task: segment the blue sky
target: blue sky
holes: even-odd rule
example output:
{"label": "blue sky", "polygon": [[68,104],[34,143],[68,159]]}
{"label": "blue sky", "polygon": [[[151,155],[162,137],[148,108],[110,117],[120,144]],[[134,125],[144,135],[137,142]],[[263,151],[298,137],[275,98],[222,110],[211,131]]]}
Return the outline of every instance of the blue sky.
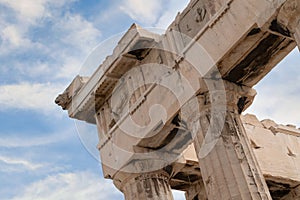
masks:
{"label": "blue sky", "polygon": [[[46,199],[98,199],[123,199],[122,194],[115,189],[110,180],[104,180],[99,162],[95,157],[95,148],[85,145],[88,136],[79,135],[77,129],[87,126],[69,119],[67,114],[54,104],[55,97],[65,89],[75,76],[81,72],[82,65],[92,50],[100,43],[111,36],[127,30],[134,21],[144,27],[151,27],[166,28],[180,10],[187,6],[188,0],[114,0],[108,1],[84,0],[0,0],[0,171],[0,199]],[[247,112],[256,113],[260,119],[271,118],[279,123],[300,125],[300,75],[299,64],[300,59],[298,50],[295,50],[260,83],[256,87],[258,94],[252,107]],[[91,135],[96,138],[96,129],[88,125]],[[176,193],[175,199],[183,199],[181,194]],[[93,151],[93,156],[88,152]]]}

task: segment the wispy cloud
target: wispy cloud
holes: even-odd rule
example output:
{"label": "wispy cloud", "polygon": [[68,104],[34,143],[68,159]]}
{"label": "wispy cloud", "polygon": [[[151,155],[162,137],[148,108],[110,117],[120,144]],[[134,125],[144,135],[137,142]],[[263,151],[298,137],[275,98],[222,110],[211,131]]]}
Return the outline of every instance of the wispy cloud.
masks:
{"label": "wispy cloud", "polygon": [[58,143],[66,140],[74,135],[74,129],[69,128],[71,129],[67,130],[65,130],[58,132],[60,133],[55,133],[49,134],[45,136],[23,136],[19,135],[15,136],[8,136],[3,134],[0,139],[0,148],[16,148],[44,146],[46,145]]}
{"label": "wispy cloud", "polygon": [[2,41],[2,47],[0,53],[3,54],[7,54],[16,49],[17,48],[28,48],[33,46],[38,45],[33,42],[29,35],[31,28],[35,27],[39,27],[42,25],[43,19],[48,18],[54,17],[53,14],[54,10],[63,7],[67,3],[73,2],[73,0],[61,0],[63,1],[51,0],[0,0],[0,10],[3,14],[1,15],[2,19],[2,22],[0,26],[1,30],[0,34]]}
{"label": "wispy cloud", "polygon": [[96,46],[99,39],[101,35],[101,32],[96,28],[95,27],[93,23],[88,21],[78,14],[75,14],[67,13],[64,17],[56,22],[59,22],[55,24],[53,28],[57,34],[61,36],[59,39],[63,44],[66,44],[81,50],[85,52],[85,53],[89,52],[92,48]]}
{"label": "wispy cloud", "polygon": [[[5,68],[10,68],[9,73],[13,73],[21,80],[33,78],[39,78],[48,74],[48,81],[55,81],[58,79],[72,79],[79,71],[81,65],[92,49],[100,42],[101,34],[100,30],[95,27],[95,24],[89,21],[78,13],[70,12],[68,6],[77,0],[22,0],[18,1],[14,0],[0,0],[0,58],[3,64],[1,65],[0,70],[5,72]],[[27,58],[18,60],[18,57]]]}
{"label": "wispy cloud", "polygon": [[[35,170],[40,168],[44,166],[41,164],[36,164],[28,160],[23,159],[19,158],[14,158],[10,157],[0,156],[0,166],[1,166],[1,162],[7,165],[13,166],[12,167],[16,170],[20,170],[20,167],[25,169],[26,170]],[[1,167],[0,170],[0,171],[4,172],[8,171],[12,171],[12,168],[10,167]]]}
{"label": "wispy cloud", "polygon": [[300,114],[299,112],[300,108],[299,101],[300,103],[300,98],[299,93],[300,89],[299,87],[297,93],[296,91],[292,92],[291,89],[289,92],[289,87],[278,87],[274,88],[274,86],[264,86],[259,90],[260,92],[256,98],[253,104],[247,112],[253,113],[257,115],[261,119],[270,119],[274,120],[278,123],[283,124],[292,124],[296,125],[300,127]]}
{"label": "wispy cloud", "polygon": [[184,9],[190,1],[188,0],[179,0],[181,1],[175,0],[167,0],[169,1],[165,4],[169,5],[165,7],[163,14],[159,17],[155,26],[159,28],[163,28],[166,29],[175,19],[176,15]]}
{"label": "wispy cloud", "polygon": [[33,23],[35,19],[39,18],[45,14],[45,9],[46,11],[45,5],[46,7],[47,0],[34,0],[36,1],[30,0],[0,0],[0,4],[4,5],[13,10],[20,20],[25,21],[32,23]]}
{"label": "wispy cloud", "polygon": [[85,59],[100,42],[101,35],[101,31],[95,27],[93,23],[88,21],[81,16],[77,14],[72,14],[68,13],[60,20],[53,26],[54,34],[57,35],[58,39],[57,43],[49,44],[49,48],[58,50],[49,52],[50,56],[56,60],[59,60],[58,66],[53,66],[50,68],[55,69],[53,78],[64,78],[71,79],[79,73],[81,65],[82,65]]}
{"label": "wispy cloud", "polygon": [[166,28],[174,21],[176,16],[178,12],[183,10],[186,6],[190,0],[180,0],[182,1],[174,0],[154,0],[150,1],[144,0],[123,0],[120,6],[120,10],[132,18],[132,19],[145,26],[154,26],[160,28]]}
{"label": "wispy cloud", "polygon": [[285,124],[292,124],[296,125],[300,127],[300,103],[300,88],[299,81],[300,83],[299,62],[299,51],[296,49],[286,58],[266,77],[261,81],[256,88],[258,92],[253,104],[246,112],[255,113],[260,119],[264,119],[268,118],[274,120],[278,123]]}
{"label": "wispy cloud", "polygon": [[16,200],[23,199],[21,200],[43,199],[43,200],[64,199],[71,199],[86,200],[84,199],[95,200],[120,199],[122,196],[114,187],[111,181],[100,179],[100,176],[91,172],[81,171],[82,172],[66,173],[62,173],[51,176],[27,186],[22,194],[16,196],[12,199]]}
{"label": "wispy cloud", "polygon": [[139,22],[149,25],[153,25],[156,21],[161,13],[163,9],[163,0],[150,0],[152,1],[146,0],[122,0],[122,2],[120,8],[124,13],[128,15],[133,19]]}
{"label": "wispy cloud", "polygon": [[30,43],[29,39],[23,38],[23,35],[19,29],[16,25],[7,25],[2,31],[3,36],[3,40],[8,42],[9,43],[13,46],[16,47],[20,47],[21,45],[25,46],[25,45]]}
{"label": "wispy cloud", "polygon": [[[31,184],[26,187],[23,193],[16,196],[11,199],[15,200],[20,199],[25,200],[40,199],[44,200],[63,199],[74,199],[83,200],[87,199],[92,200],[122,199],[123,199],[123,194],[117,190],[113,184],[111,180],[105,180],[97,174],[91,172],[85,171],[79,171],[81,172],[65,173],[61,173],[50,176],[44,179]],[[185,199],[183,192],[173,191],[174,199],[177,200],[181,200]]]}
{"label": "wispy cloud", "polygon": [[13,11],[19,21],[22,21],[23,23],[34,24],[40,19],[42,18],[51,16],[52,12],[51,13],[51,8],[59,8],[65,5],[73,2],[77,0],[0,0],[0,4],[9,8]]}
{"label": "wispy cloud", "polygon": [[6,109],[18,109],[33,110],[45,112],[48,112],[56,108],[54,103],[53,103],[56,96],[61,91],[64,86],[59,84],[57,85],[49,83],[19,83],[21,84],[4,85],[0,86],[0,104],[1,110]]}

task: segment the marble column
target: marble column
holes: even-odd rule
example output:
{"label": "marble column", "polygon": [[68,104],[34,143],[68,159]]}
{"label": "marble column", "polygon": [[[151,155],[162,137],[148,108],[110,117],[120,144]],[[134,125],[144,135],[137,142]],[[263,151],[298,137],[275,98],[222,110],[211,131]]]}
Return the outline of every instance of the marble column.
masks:
{"label": "marble column", "polygon": [[114,181],[115,186],[122,191],[124,195],[126,200],[173,200],[172,192],[169,183],[169,174],[162,170],[160,171],[141,174],[131,174],[121,175],[125,178],[120,182]]}
{"label": "marble column", "polygon": [[[207,195],[208,200],[262,200],[272,199],[265,181],[250,146],[249,141],[240,117],[241,112],[251,103],[256,93],[253,89],[239,86],[229,82],[224,82],[225,88],[216,88],[216,91],[203,93],[197,96],[200,113],[195,119],[189,122],[190,127],[195,136],[194,142],[200,165],[201,172]],[[224,100],[224,94],[227,94]]]}

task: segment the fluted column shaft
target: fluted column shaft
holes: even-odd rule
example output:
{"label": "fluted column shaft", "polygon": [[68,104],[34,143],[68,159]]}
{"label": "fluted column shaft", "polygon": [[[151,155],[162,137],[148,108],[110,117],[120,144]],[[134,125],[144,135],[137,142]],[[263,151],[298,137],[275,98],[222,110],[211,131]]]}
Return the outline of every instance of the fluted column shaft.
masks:
{"label": "fluted column shaft", "polygon": [[[252,151],[240,117],[240,113],[252,100],[256,94],[254,90],[250,88],[242,87],[226,82],[225,87],[226,100],[218,96],[218,91],[214,91],[213,94],[208,92],[198,96],[200,115],[198,119],[193,122],[192,129],[195,133],[195,140],[194,142],[199,161],[204,184],[206,189],[208,200],[263,200],[272,199],[269,192],[267,185]],[[217,105],[217,108],[212,108],[212,105]],[[224,90],[219,93],[224,93]]]}

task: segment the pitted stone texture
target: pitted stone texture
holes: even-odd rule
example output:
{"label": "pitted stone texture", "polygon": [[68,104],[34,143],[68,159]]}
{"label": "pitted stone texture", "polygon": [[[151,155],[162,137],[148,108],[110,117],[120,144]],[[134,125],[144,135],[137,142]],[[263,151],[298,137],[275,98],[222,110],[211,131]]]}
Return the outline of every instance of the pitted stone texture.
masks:
{"label": "pitted stone texture", "polygon": [[265,127],[257,126],[257,122],[249,121],[254,117],[250,115],[246,115],[243,117],[246,131],[249,137],[255,156],[264,175],[268,180],[272,180],[279,183],[284,183],[288,184],[292,188],[300,184],[300,131],[295,127],[290,125],[286,126],[277,124],[273,121],[269,120],[263,120],[261,124],[268,124]]}
{"label": "pitted stone texture", "polygon": [[170,185],[169,184],[169,176],[165,173],[151,173],[149,174],[142,174],[127,181],[126,182],[121,189],[125,196],[125,200],[173,200],[173,198]]}
{"label": "pitted stone texture", "polygon": [[[145,158],[129,156],[125,156],[111,148],[113,144],[131,153],[145,151],[148,147],[154,149],[162,145],[152,146],[158,144],[164,144],[164,139],[170,135],[170,129],[180,128],[171,123],[181,108],[176,99],[172,99],[171,95],[153,84],[149,89],[143,87],[135,91],[130,99],[130,112],[123,112],[123,106],[120,100],[114,107],[110,105],[112,93],[117,83],[130,69],[147,63],[168,64],[169,77],[162,80],[169,83],[176,91],[181,89],[179,82],[181,76],[176,76],[181,72],[191,83],[196,94],[185,94],[180,96],[182,105],[186,103],[193,97],[198,95],[200,104],[205,105],[200,108],[201,112],[191,116],[198,116],[191,128],[196,135],[195,147],[199,151],[206,132],[211,121],[210,112],[210,103],[217,103],[219,107],[226,107],[219,113],[221,118],[226,118],[224,123],[217,120],[213,126],[210,139],[217,140],[215,148],[205,157],[199,156],[201,169],[209,200],[220,199],[270,199],[264,180],[260,172],[252,151],[239,114],[251,104],[253,95],[248,92],[296,46],[295,40],[299,46],[300,36],[299,24],[292,25],[298,17],[298,0],[193,0],[185,10],[169,28],[163,36],[149,33],[134,24],[121,40],[113,52],[95,72],[93,76],[75,93],[65,93],[57,99],[57,104],[68,110],[70,117],[98,125],[99,134],[99,149],[101,153],[104,175],[108,178],[116,179],[115,175],[124,165],[133,161],[140,161]],[[144,172],[122,182],[126,199],[172,199],[167,179]],[[168,114],[164,124],[159,122],[150,130],[154,130],[162,124],[164,129],[152,140],[121,135],[120,120],[132,117],[140,122],[146,122],[147,118],[143,116],[153,102],[164,106]],[[215,65],[221,75],[213,78],[222,78],[240,86],[231,88],[226,86],[226,99],[224,104],[219,97],[210,99],[205,93],[201,80],[205,74],[193,73],[199,69],[210,69]],[[272,32],[269,27],[275,19],[289,30],[291,34],[284,35]],[[294,133],[289,129],[271,125],[268,131],[275,135]],[[161,47],[178,55],[165,56],[158,51],[153,51],[154,47]],[[151,76],[157,67],[150,66],[144,74],[145,81]],[[183,145],[176,149],[175,156],[180,155],[189,141],[181,140]],[[295,158],[298,154],[290,147],[287,151],[288,156]],[[280,12],[280,8],[286,8],[294,12]],[[259,149],[259,143],[254,141],[253,149]],[[132,85],[139,83],[134,80],[127,82]],[[199,44],[204,51],[200,53],[197,48]],[[128,92],[122,89],[123,99],[127,98],[124,92]],[[222,131],[213,131],[224,125]],[[156,77],[163,77],[163,73],[159,72]],[[141,134],[133,131],[129,134]],[[118,168],[110,170],[112,166]],[[139,50],[135,47],[144,47]],[[264,127],[270,124],[263,123]],[[187,39],[186,35],[193,37]],[[192,63],[192,67],[186,63]],[[152,119],[160,119],[156,116]]]}

